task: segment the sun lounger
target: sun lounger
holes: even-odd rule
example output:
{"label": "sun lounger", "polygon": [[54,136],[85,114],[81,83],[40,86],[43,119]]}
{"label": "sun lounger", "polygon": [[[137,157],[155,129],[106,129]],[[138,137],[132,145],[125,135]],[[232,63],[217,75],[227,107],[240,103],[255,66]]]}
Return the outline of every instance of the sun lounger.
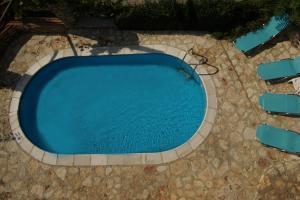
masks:
{"label": "sun lounger", "polygon": [[257,73],[260,78],[271,83],[277,82],[281,82],[295,77],[299,75],[300,75],[300,57],[296,57],[295,59],[286,59],[278,61],[267,63],[261,64],[258,66]]}
{"label": "sun lounger", "polygon": [[246,53],[254,49],[255,48],[264,44],[271,39],[277,35],[286,28],[289,23],[287,14],[282,16],[274,16],[270,19],[268,23],[266,24],[260,29],[254,32],[251,32],[236,39],[234,43],[235,43],[236,48],[237,48],[243,52]]}
{"label": "sun lounger", "polygon": [[256,133],[256,137],[262,144],[276,148],[286,152],[298,154],[300,153],[300,135],[295,132],[294,132],[287,130],[273,127],[269,125],[259,125],[257,128]]}
{"label": "sun lounger", "polygon": [[288,115],[300,115],[300,96],[295,95],[291,94],[277,94],[269,93],[265,93],[259,97],[259,103],[260,105],[266,112],[273,113]]}

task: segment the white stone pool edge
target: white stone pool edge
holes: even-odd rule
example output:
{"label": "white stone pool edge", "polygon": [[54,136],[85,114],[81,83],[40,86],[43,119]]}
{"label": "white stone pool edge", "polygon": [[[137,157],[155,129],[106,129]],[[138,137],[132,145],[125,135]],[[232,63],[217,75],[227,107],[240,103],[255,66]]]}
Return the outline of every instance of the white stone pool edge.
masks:
{"label": "white stone pool edge", "polygon": [[[129,46],[125,47],[101,47],[93,48],[89,47],[81,49],[73,49],[69,48],[58,51],[54,51],[31,66],[18,83],[13,93],[10,105],[9,118],[12,133],[16,141],[23,150],[39,161],[49,165],[70,166],[85,166],[108,165],[127,165],[150,164],[161,164],[174,161],[187,155],[197,148],[208,136],[214,123],[217,111],[217,102],[215,86],[212,79],[209,75],[199,75],[204,85],[207,101],[207,107],[204,119],[197,131],[190,139],[183,144],[173,149],[166,151],[154,153],[111,154],[81,154],[67,155],[55,154],[47,152],[34,145],[31,141],[27,139],[20,126],[18,118],[18,110],[20,98],[22,93],[30,79],[37,71],[50,62],[57,59],[70,56],[110,55],[148,53],[165,53],[177,57],[182,60],[191,65],[199,61],[191,55],[186,55],[186,51],[181,50],[173,47],[158,44],[158,45]],[[206,74],[207,70],[202,66],[198,66],[196,70],[197,74]]]}

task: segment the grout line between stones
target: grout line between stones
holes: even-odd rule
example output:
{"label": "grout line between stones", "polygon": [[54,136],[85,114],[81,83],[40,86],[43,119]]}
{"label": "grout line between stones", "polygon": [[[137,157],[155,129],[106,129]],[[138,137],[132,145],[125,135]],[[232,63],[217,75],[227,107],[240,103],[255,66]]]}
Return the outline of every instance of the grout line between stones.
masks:
{"label": "grout line between stones", "polygon": [[254,110],[257,116],[260,116],[259,111],[258,111],[256,106],[253,103],[248,95],[248,94],[244,85],[237,71],[236,70],[235,66],[231,60],[229,55],[228,54],[221,41],[220,42],[220,43],[228,60],[230,64],[233,69],[233,70],[236,75],[238,80],[242,87],[242,89],[245,93],[245,95],[248,101],[250,102],[251,106]]}

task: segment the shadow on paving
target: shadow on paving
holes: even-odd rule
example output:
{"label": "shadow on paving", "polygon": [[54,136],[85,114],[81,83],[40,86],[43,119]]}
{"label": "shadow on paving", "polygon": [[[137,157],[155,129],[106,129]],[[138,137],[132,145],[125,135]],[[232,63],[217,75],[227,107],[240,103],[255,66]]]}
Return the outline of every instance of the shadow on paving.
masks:
{"label": "shadow on paving", "polygon": [[[129,47],[133,50],[139,45],[139,41],[138,34],[157,35],[182,35],[203,36],[209,33],[193,31],[129,31],[119,30],[114,26],[109,23],[107,24],[102,22],[85,19],[84,21],[80,21],[74,29],[66,29],[63,31],[56,32],[52,30],[51,32],[46,32],[41,29],[39,32],[32,33],[27,31],[20,34],[4,49],[0,48],[0,52],[5,52],[0,57],[0,89],[3,88],[14,89],[21,76],[20,74],[8,70],[11,63],[13,61],[20,50],[34,35],[57,36],[64,36],[68,44],[73,51],[74,55],[78,55],[78,49],[83,51],[86,48],[90,48],[92,54],[99,54],[101,53],[114,54],[120,51],[124,46]],[[280,35],[270,42],[269,43],[254,51],[250,56],[255,55],[265,50],[273,47],[276,43],[287,39],[286,33]],[[52,59],[54,59],[59,50],[50,45],[56,54],[55,53]],[[149,51],[153,52],[153,49],[147,49],[147,47],[142,47],[144,51],[150,50]],[[114,47],[108,49],[96,47],[105,47],[107,46]],[[141,50],[141,46],[140,48],[135,50]],[[49,30],[46,27],[45,30]]]}
{"label": "shadow on paving", "polygon": [[[87,30],[71,30],[64,32],[51,32],[53,33],[38,32],[32,33],[28,32],[24,32],[18,36],[14,38],[5,46],[2,45],[0,51],[4,52],[0,57],[0,89],[4,88],[11,89],[15,89],[16,85],[22,76],[18,73],[13,72],[9,70],[10,65],[13,61],[23,46],[35,35],[55,36],[59,36],[66,37],[67,42],[71,49],[72,49],[75,56],[78,55],[76,50],[85,47],[83,46],[88,46],[93,48],[98,47],[111,46],[115,46],[124,40],[123,31],[117,31],[118,33],[117,38],[112,31],[116,32],[116,30],[106,30],[102,31],[97,29],[89,29]],[[124,45],[137,45],[139,44],[138,40],[137,33],[133,32],[126,32],[126,36],[125,41],[129,42],[125,42]],[[86,43],[82,42],[78,43],[74,43],[74,38],[71,38],[72,36],[77,37],[91,39],[97,42],[93,45]],[[117,47],[115,48],[111,48],[109,54],[117,53],[122,47]],[[58,52],[52,45],[51,47],[55,53],[51,59],[53,60]],[[93,50],[98,52],[91,52],[94,53],[101,53],[102,50],[107,52],[107,50],[98,48],[98,50]]]}
{"label": "shadow on paving", "polygon": [[[91,53],[94,54],[106,53],[110,55],[119,52],[124,46],[129,47],[133,50],[141,50],[155,52],[155,50],[145,47],[141,47],[137,48],[139,42],[138,33],[144,33],[146,32],[128,31],[123,31],[115,29],[106,29],[106,30],[94,28],[87,28],[83,29],[75,29],[67,30],[64,32],[36,32],[32,33],[27,31],[21,33],[8,44],[5,49],[0,49],[3,53],[0,57],[0,89],[2,88],[15,89],[16,85],[22,76],[18,73],[13,72],[8,70],[9,66],[15,58],[18,53],[21,49],[34,35],[55,36],[61,36],[66,37],[67,42],[73,51],[74,55],[78,55],[77,51],[81,49],[82,50],[87,47],[91,48]],[[205,34],[203,33],[195,32],[171,31],[153,31],[151,32],[147,32],[147,34],[152,35],[176,35],[187,34],[200,36]],[[52,60],[53,60],[58,52],[59,51],[51,46],[55,53],[54,54]],[[93,40],[94,45],[84,41],[85,37],[88,40]],[[114,47],[108,49],[102,48],[107,46]],[[77,42],[77,37],[81,39]],[[157,51],[158,53],[161,51]]]}

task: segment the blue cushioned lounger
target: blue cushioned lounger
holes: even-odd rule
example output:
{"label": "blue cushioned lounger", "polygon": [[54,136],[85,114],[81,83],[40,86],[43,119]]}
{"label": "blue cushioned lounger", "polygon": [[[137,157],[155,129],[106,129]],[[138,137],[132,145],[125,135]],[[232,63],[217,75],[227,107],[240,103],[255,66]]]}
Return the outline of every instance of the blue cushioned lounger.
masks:
{"label": "blue cushioned lounger", "polygon": [[289,15],[285,15],[281,16],[274,16],[270,19],[268,23],[266,24],[260,29],[254,32],[251,32],[236,39],[235,44],[236,48],[237,48],[243,52],[246,53],[258,46],[259,46],[265,43],[272,38],[277,35],[283,30],[286,28],[289,23],[288,16]]}
{"label": "blue cushioned lounger", "polygon": [[262,108],[266,111],[272,113],[280,113],[290,115],[300,115],[300,96],[288,94],[277,94],[269,93],[265,93],[259,97],[259,103]]}
{"label": "blue cushioned lounger", "polygon": [[300,57],[296,57],[295,59],[288,59],[267,63],[261,64],[258,66],[257,73],[259,77],[263,80],[270,82],[282,81],[300,75]]}
{"label": "blue cushioned lounger", "polygon": [[294,132],[287,130],[273,127],[269,125],[260,125],[257,127],[256,134],[256,138],[263,144],[269,146],[274,147],[286,152],[298,154],[300,153],[300,135],[295,132]]}

